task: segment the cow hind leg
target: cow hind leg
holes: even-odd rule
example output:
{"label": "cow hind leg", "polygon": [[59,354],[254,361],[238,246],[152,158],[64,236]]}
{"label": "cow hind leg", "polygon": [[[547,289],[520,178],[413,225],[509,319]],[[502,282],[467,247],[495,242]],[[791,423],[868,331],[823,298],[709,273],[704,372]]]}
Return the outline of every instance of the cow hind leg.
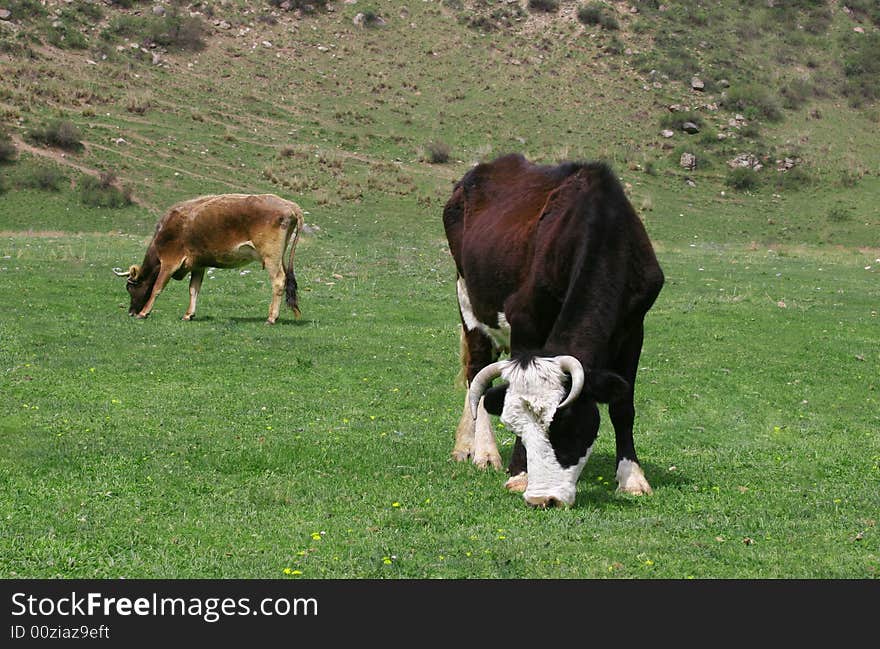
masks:
{"label": "cow hind leg", "polygon": [[280,307],[285,291],[286,276],[283,267],[279,261],[268,259],[264,259],[264,265],[269,275],[272,289],[272,295],[267,322],[269,324],[274,324],[279,316]]}
{"label": "cow hind leg", "polygon": [[190,300],[188,308],[182,319],[186,321],[191,321],[195,314],[197,300],[203,280],[205,272],[205,269],[199,268],[201,269],[194,269],[191,273],[189,288]]}
{"label": "cow hind leg", "polygon": [[629,390],[625,396],[609,404],[609,414],[615,431],[617,462],[616,476],[618,484],[618,491],[635,495],[651,494],[652,490],[639,463],[634,446],[633,427],[635,417],[634,398],[635,381],[643,340],[643,327],[640,323],[638,328],[625,340],[618,355],[617,370],[629,383]]}

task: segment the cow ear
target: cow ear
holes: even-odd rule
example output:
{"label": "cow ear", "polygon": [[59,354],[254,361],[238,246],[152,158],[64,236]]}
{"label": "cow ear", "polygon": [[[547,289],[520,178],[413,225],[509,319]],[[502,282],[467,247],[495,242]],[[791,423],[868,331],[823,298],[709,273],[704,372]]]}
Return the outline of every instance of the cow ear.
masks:
{"label": "cow ear", "polygon": [[486,411],[493,415],[500,416],[503,410],[504,400],[508,386],[507,382],[490,388],[484,393],[484,400],[483,404]]}
{"label": "cow ear", "polygon": [[587,390],[592,397],[597,401],[603,403],[610,403],[626,397],[630,390],[630,383],[618,374],[604,370],[595,370],[587,373]]}

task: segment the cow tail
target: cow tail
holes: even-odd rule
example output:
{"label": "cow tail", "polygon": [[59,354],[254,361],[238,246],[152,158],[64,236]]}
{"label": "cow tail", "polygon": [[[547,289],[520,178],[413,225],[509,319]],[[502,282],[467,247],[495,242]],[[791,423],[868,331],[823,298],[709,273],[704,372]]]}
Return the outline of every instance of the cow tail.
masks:
{"label": "cow tail", "polygon": [[302,211],[298,206],[294,206],[293,215],[296,220],[294,235],[289,245],[288,255],[288,261],[285,270],[285,286],[286,302],[293,311],[296,318],[299,318],[301,314],[298,304],[298,286],[294,271],[294,262],[295,250],[302,230],[304,226],[304,219]]}
{"label": "cow tail", "polygon": [[468,389],[467,370],[470,360],[469,352],[464,325],[462,325],[460,329],[460,370],[455,380],[454,386],[461,388]]}

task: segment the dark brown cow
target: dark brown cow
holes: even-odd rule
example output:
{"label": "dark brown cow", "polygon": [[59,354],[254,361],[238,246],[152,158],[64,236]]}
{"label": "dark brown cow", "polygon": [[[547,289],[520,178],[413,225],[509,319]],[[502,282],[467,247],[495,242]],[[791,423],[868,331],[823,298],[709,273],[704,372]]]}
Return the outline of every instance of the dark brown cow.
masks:
{"label": "dark brown cow", "polygon": [[[299,318],[296,280],[293,266],[295,249],[304,224],[303,212],[297,204],[274,195],[223,194],[198,197],[173,205],[159,221],[142,263],[124,272],[115,269],[116,274],[128,278],[127,289],[131,297],[129,313],[139,318],[146,318],[152,310],[155,300],[171,278],[180,280],[190,273],[190,303],[182,319],[191,320],[195,314],[197,297],[207,268],[236,268],[258,260],[268,272],[272,287],[272,297],[267,323],[274,324],[278,317],[282,295],[286,293],[286,302]],[[289,258],[285,269],[283,258],[289,242]]]}
{"label": "dark brown cow", "polygon": [[[566,163],[556,166],[537,166],[515,154],[473,168],[457,183],[443,213],[444,226],[457,271],[457,289],[462,328],[462,366],[470,387],[456,435],[453,458],[501,468],[501,462],[487,412],[499,416],[516,436],[506,487],[522,493],[529,504],[542,507],[554,504],[573,505],[577,481],[591,451],[600,426],[597,402],[607,403],[616,436],[618,489],[635,495],[652,492],[638,461],[633,442],[634,388],[644,331],[643,321],[662,288],[664,278],[646,231],[609,167],[596,163]],[[507,382],[490,389],[491,381],[499,375]],[[510,360],[498,361],[500,352],[510,351]]]}

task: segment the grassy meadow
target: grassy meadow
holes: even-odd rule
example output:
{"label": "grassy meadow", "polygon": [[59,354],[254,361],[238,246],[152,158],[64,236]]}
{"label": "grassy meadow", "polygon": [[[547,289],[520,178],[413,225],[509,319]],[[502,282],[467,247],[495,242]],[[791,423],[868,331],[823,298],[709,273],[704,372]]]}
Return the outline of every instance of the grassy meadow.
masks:
{"label": "grassy meadow", "polygon": [[[689,172],[678,167],[679,132],[668,143],[658,134],[667,103],[691,100],[690,89],[665,79],[657,89],[641,68],[652,51],[643,22],[651,15],[623,16],[617,33],[569,20],[578,3],[563,3],[559,15],[510,14],[511,28],[478,29],[463,18],[470,3],[375,3],[387,24],[377,28],[352,25],[361,3],[303,17],[260,20],[234,13],[248,3],[224,4],[232,30],[213,30],[202,50],[163,52],[161,66],[133,47],[57,48],[20,38],[0,41],[0,116],[19,149],[0,172],[0,578],[653,578],[877,578],[880,573],[880,281],[880,166],[876,109],[819,94],[747,138],[702,141],[708,164]],[[654,494],[646,498],[615,494],[614,433],[606,417],[572,509],[534,510],[503,488],[504,474],[452,461],[450,453],[465,394],[456,384],[459,342],[454,270],[440,216],[453,182],[475,162],[511,151],[548,163],[571,158],[606,158],[620,175],[655,244],[668,281],[648,318],[636,397],[636,447]],[[295,254],[302,319],[283,310],[277,326],[265,325],[271,289],[260,267],[216,271],[205,279],[195,321],[181,322],[188,298],[186,282],[171,282],[146,321],[130,319],[124,282],[110,271],[140,261],[160,211],[179,199],[224,192],[275,192],[302,205],[309,228]],[[770,163],[749,191],[730,186],[726,156],[755,147],[804,159],[800,183],[786,185]],[[114,209],[84,203],[82,175],[104,171],[132,192],[134,203]],[[30,130],[60,117],[76,125],[85,148],[74,152],[25,144]],[[504,462],[513,448],[512,435],[495,419]],[[705,109],[706,124],[725,125],[730,115]],[[783,78],[788,65],[777,50],[771,66]],[[448,162],[430,160],[439,143],[449,147]],[[852,30],[837,13],[828,29]],[[614,38],[635,53],[617,52]]]}

